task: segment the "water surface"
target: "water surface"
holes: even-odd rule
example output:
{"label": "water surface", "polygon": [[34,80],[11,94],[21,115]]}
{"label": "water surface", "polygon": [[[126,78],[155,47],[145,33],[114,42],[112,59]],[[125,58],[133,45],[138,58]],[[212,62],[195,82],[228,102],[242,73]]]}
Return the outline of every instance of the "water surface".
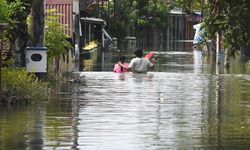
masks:
{"label": "water surface", "polygon": [[[167,53],[158,59],[158,65],[146,75],[116,74],[110,71],[102,72],[98,71],[88,72],[75,72],[73,76],[78,76],[79,82],[75,83],[66,83],[59,89],[57,97],[49,103],[44,105],[36,105],[12,107],[1,107],[0,114],[0,149],[68,149],[91,150],[142,150],[189,149],[250,149],[250,75],[243,72],[239,73],[233,69],[227,73],[223,71],[209,71],[214,67],[206,63],[206,60],[198,59],[189,53]],[[240,69],[242,67],[234,67]]]}

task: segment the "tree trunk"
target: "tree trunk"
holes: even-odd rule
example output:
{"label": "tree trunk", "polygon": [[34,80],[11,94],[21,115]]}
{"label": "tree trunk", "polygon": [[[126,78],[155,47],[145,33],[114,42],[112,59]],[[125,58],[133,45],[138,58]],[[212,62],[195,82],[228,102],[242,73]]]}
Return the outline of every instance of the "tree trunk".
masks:
{"label": "tree trunk", "polygon": [[222,63],[220,62],[221,52],[221,33],[217,33],[216,44],[216,63],[218,64]]}
{"label": "tree trunk", "polygon": [[229,61],[229,51],[227,47],[225,50],[224,64],[225,69],[229,69],[230,66]]}
{"label": "tree trunk", "polygon": [[163,32],[164,31],[160,30],[160,45],[159,50],[162,51],[163,49]]}
{"label": "tree trunk", "polygon": [[22,17],[15,19],[15,20],[19,22],[14,30],[15,30],[12,34],[12,38],[10,39],[11,45],[11,49],[13,49],[14,63],[15,66],[18,67],[25,67],[25,49],[27,46],[28,40],[29,42],[29,37],[27,23],[27,19],[26,21],[27,15],[26,18]]}
{"label": "tree trunk", "polygon": [[45,7],[44,9],[45,4],[44,0],[34,0],[32,5],[31,16],[31,23],[30,27],[31,31],[31,37],[30,42],[31,46],[38,47],[43,47],[45,44],[45,11]]}
{"label": "tree trunk", "polygon": [[57,75],[59,71],[59,58],[55,58],[54,63],[55,64],[54,68],[55,66],[54,71],[55,75]]}
{"label": "tree trunk", "polygon": [[2,87],[2,58],[3,44],[3,34],[5,29],[7,28],[8,24],[6,23],[0,23],[0,103],[1,101]]}

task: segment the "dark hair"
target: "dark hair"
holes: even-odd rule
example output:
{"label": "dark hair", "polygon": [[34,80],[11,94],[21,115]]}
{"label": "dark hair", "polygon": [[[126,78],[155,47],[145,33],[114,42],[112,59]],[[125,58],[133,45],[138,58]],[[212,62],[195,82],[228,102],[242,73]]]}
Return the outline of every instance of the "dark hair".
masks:
{"label": "dark hair", "polygon": [[143,52],[142,49],[137,49],[134,53],[137,57],[141,58],[143,56]]}
{"label": "dark hair", "polygon": [[121,60],[121,63],[124,63],[126,59],[126,57],[125,56],[121,56],[119,59],[120,62]]}

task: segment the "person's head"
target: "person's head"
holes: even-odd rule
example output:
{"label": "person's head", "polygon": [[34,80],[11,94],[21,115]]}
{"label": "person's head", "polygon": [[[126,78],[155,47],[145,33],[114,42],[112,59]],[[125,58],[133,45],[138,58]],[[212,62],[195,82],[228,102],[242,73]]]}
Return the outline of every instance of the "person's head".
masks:
{"label": "person's head", "polygon": [[120,62],[123,63],[125,62],[126,58],[125,56],[121,56],[119,59]]}
{"label": "person's head", "polygon": [[143,56],[143,52],[142,49],[137,49],[134,53],[137,57],[141,58]]}

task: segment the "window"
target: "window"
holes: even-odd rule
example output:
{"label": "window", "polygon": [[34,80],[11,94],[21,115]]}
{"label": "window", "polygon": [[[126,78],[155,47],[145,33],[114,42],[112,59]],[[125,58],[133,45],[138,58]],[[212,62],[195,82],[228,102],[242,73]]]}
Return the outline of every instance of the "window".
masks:
{"label": "window", "polygon": [[42,55],[38,54],[32,54],[31,56],[31,60],[34,61],[41,61],[42,57]]}

